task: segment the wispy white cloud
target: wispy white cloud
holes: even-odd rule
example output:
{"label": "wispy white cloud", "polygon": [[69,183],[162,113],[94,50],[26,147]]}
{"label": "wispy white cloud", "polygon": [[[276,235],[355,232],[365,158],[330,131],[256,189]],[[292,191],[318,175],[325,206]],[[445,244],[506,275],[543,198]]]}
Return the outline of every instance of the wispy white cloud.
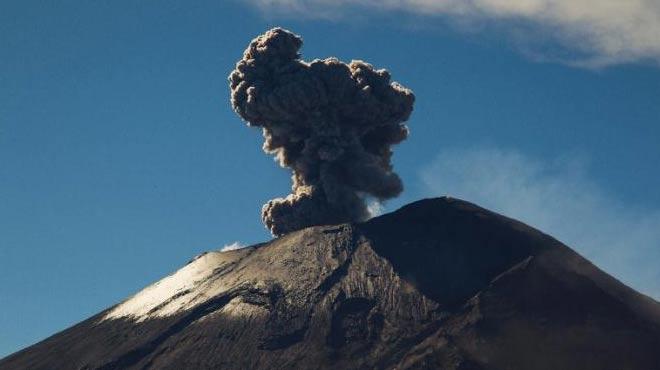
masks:
{"label": "wispy white cloud", "polygon": [[590,179],[587,166],[584,160],[566,158],[548,162],[533,159],[517,151],[493,149],[474,149],[470,150],[449,150],[441,153],[434,162],[421,172],[421,177],[426,187],[427,196],[448,195],[468,200],[490,209],[525,222],[559,239],[623,282],[659,300],[660,297],[660,209],[648,209],[643,206],[628,203]]}
{"label": "wispy white cloud", "polygon": [[[438,17],[445,21],[478,24],[491,23],[508,31],[513,40],[521,45],[527,53],[537,58],[550,59],[586,67],[600,67],[614,64],[644,60],[660,61],[660,2],[655,0],[440,0],[248,0],[269,12],[277,11],[305,16],[334,17],[351,14],[350,9],[357,6],[380,11],[402,11],[423,16]],[[550,44],[561,46],[571,53],[556,54],[548,52]]]}
{"label": "wispy white cloud", "polygon": [[233,242],[234,243],[224,245],[220,250],[221,252],[234,250],[241,249],[246,247],[247,246],[237,241]]}
{"label": "wispy white cloud", "polygon": [[377,200],[372,200],[368,203],[367,207],[370,217],[375,217],[380,216],[382,213],[383,215],[384,207],[383,203]]}

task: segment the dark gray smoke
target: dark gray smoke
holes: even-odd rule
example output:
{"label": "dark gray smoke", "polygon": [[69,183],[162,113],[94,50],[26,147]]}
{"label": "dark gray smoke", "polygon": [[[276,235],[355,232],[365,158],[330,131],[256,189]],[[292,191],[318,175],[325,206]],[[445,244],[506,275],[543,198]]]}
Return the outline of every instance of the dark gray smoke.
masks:
{"label": "dark gray smoke", "polygon": [[292,169],[292,193],[285,198],[273,199],[262,207],[262,220],[274,235],[280,235],[309,226],[365,220],[369,215],[365,200],[369,196],[381,200],[397,196],[404,189],[401,180],[392,170],[391,147],[407,138],[408,130],[404,123],[412,112],[414,96],[410,90],[390,80],[390,75],[385,69],[375,70],[373,66],[362,61],[353,61],[347,64],[333,58],[306,62],[300,59],[301,38],[287,30],[275,28],[256,38],[251,42],[229,77],[232,105],[237,114],[251,126],[262,127],[264,139],[263,151],[275,156],[280,165]]}

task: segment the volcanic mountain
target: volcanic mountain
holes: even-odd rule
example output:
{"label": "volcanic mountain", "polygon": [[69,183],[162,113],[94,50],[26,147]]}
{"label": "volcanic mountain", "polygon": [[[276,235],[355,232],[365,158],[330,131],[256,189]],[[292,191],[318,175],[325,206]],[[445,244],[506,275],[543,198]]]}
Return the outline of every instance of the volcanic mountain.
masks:
{"label": "volcanic mountain", "polygon": [[234,251],[205,253],[175,272],[127,300],[41,342],[0,360],[0,369],[74,369],[334,369],[589,370],[660,369],[660,304],[619,282],[558,241],[526,225],[464,201],[445,197],[419,201],[364,223],[313,227],[293,232],[269,242]]}

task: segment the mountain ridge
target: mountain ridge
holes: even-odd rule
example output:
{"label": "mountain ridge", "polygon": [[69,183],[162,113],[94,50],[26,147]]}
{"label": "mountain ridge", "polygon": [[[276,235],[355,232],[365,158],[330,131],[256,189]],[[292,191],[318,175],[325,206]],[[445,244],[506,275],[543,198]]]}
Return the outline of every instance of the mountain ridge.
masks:
{"label": "mountain ridge", "polygon": [[119,304],[34,345],[0,360],[0,369],[59,369],[302,368],[493,369],[660,369],[660,304],[622,284],[552,237],[515,220],[455,198],[444,197],[418,201],[363,223],[312,227],[236,251],[204,253],[170,275]]}

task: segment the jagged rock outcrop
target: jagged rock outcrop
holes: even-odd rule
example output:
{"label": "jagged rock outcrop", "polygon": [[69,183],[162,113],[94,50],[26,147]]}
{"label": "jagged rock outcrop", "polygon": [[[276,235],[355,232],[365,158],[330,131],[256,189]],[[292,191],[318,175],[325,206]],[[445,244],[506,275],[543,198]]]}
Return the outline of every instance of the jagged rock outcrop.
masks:
{"label": "jagged rock outcrop", "polygon": [[205,253],[174,274],[149,287],[129,299],[35,345],[0,360],[0,369],[320,369],[438,369],[473,370],[508,369],[645,370],[660,369],[660,304],[626,287],[556,240],[521,223],[460,200],[441,198],[420,201],[364,223],[306,228],[266,243],[234,251]]}

